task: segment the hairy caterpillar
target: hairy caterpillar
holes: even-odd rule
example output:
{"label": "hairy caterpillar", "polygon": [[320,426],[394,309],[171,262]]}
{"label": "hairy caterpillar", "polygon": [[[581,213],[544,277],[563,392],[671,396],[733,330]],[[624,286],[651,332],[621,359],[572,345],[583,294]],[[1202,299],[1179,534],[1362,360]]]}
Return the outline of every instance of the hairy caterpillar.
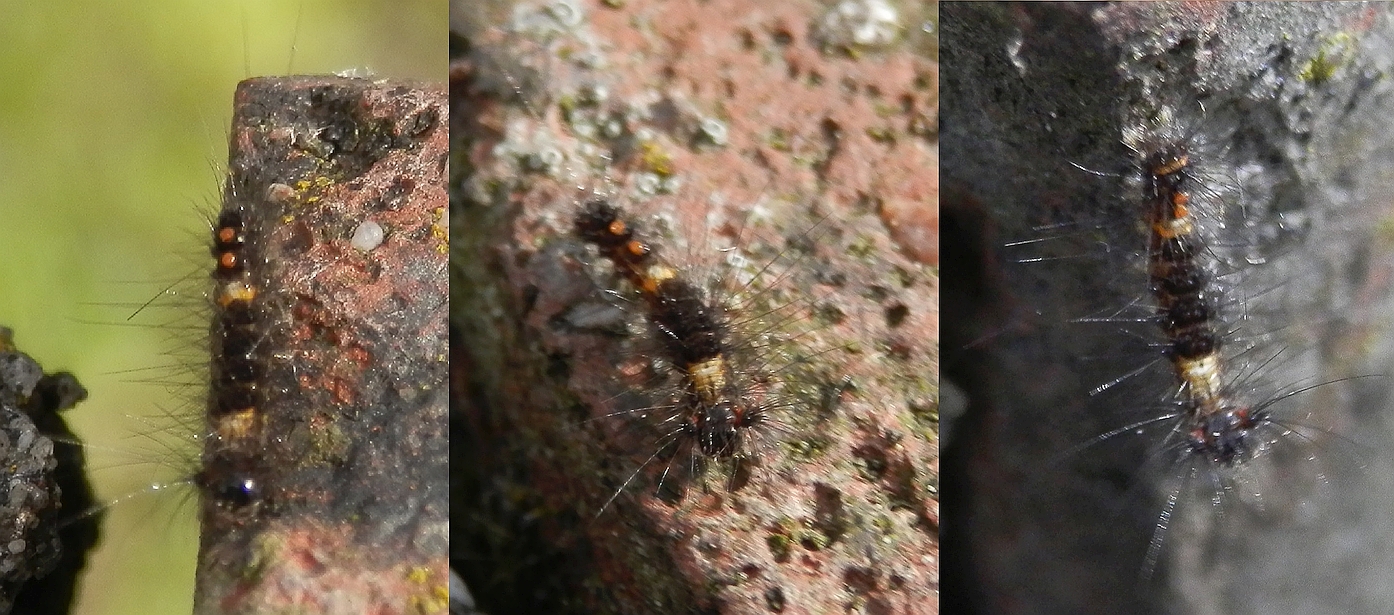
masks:
{"label": "hairy caterpillar", "polygon": [[[1003,613],[1018,589],[1031,593],[1039,611],[1181,611],[1263,604],[1271,610],[1299,610],[1346,594],[1324,585],[1310,592],[1265,591],[1311,573],[1305,555],[1323,557],[1317,536],[1341,534],[1353,521],[1346,504],[1363,499],[1362,449],[1345,440],[1382,441],[1377,416],[1389,398],[1382,378],[1353,378],[1387,372],[1388,353],[1381,343],[1355,344],[1375,322],[1367,309],[1387,303],[1379,268],[1363,258],[1379,244],[1368,229],[1389,182],[1368,156],[1384,147],[1369,128],[1384,106],[1383,94],[1359,86],[1361,71],[1386,61],[1351,53],[1368,42],[1286,44],[1262,25],[1265,19],[1310,18],[1305,8],[1245,4],[1163,5],[1093,8],[1080,14],[1039,6],[1032,28],[975,31],[1002,37],[1002,53],[976,64],[960,47],[984,14],[961,4],[945,15],[945,53],[946,119],[945,178],[964,193],[950,217],[984,233],[978,251],[957,247],[984,267],[945,275],[976,291],[983,311],[955,311],[956,361],[945,370],[970,389],[969,412],[955,430],[962,489],[947,496],[978,513],[952,512],[963,558],[952,567],[971,590],[951,592]],[[1212,263],[1224,359],[1223,396],[1270,411],[1250,450],[1264,453],[1226,469],[1223,447],[1203,444],[1189,454],[1182,386],[1156,311],[1163,299],[1150,288],[1144,185],[1148,157],[1170,144],[1186,144],[1205,205],[1203,262]],[[1127,34],[1080,56],[1059,52],[1058,42],[1098,27],[1125,23]],[[1031,553],[993,548],[1006,530],[1044,540]],[[1078,576],[1046,579],[1025,589],[1011,585],[1014,570],[1057,570]],[[1387,34],[1387,17],[1367,13],[1371,48]],[[1262,43],[1223,44],[1213,32],[1253,33]],[[1155,537],[1164,531],[1163,554],[1148,584],[1137,581],[1159,549]],[[1361,187],[1353,190],[1322,188],[1338,177]],[[1354,60],[1337,70],[1325,63],[1335,54]],[[999,130],[968,131],[991,118]],[[1342,576],[1331,584],[1351,588],[1358,582]],[[1244,59],[1220,50],[1253,50]],[[1321,68],[1320,81],[1299,76]]]}
{"label": "hairy caterpillar", "polygon": [[[88,447],[101,501],[110,502],[104,551],[90,564],[78,613],[188,613],[196,545],[192,489],[172,489],[170,494],[148,493],[150,483],[174,486],[193,472],[206,386],[195,376],[206,362],[209,222],[218,193],[233,86],[250,75],[373,69],[389,75],[432,77],[444,70],[440,17],[425,2],[391,9],[392,20],[383,20],[381,3],[352,8],[353,13],[302,3],[248,2],[206,6],[190,12],[174,6],[122,7],[104,21],[76,11],[36,6],[29,17],[8,22],[51,25],[37,38],[6,32],[5,57],[39,58],[50,80],[4,68],[7,82],[34,101],[27,114],[0,118],[7,131],[29,126],[3,145],[17,181],[6,181],[0,210],[44,212],[40,215],[7,215],[4,267],[26,262],[26,271],[5,271],[5,279],[25,281],[5,294],[3,312],[22,315],[14,324],[34,333],[35,350],[47,362],[80,373],[94,395],[74,420]],[[67,147],[71,137],[78,134],[88,144],[81,151]],[[103,113],[66,112],[88,106],[99,100]],[[347,14],[362,15],[348,28],[336,18]],[[36,39],[60,51],[35,53]],[[388,31],[397,26],[420,36],[400,37]],[[347,58],[343,49],[363,50]],[[341,44],[343,36],[362,43]]]}

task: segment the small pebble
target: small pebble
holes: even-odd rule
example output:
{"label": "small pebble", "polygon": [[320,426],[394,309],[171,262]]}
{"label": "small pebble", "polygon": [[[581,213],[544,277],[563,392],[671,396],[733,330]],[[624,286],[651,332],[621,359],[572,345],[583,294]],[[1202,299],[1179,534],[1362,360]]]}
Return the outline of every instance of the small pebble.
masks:
{"label": "small pebble", "polygon": [[362,251],[369,251],[377,247],[384,242],[385,232],[381,225],[373,221],[369,220],[361,223],[355,230],[351,240],[351,245],[355,248]]}

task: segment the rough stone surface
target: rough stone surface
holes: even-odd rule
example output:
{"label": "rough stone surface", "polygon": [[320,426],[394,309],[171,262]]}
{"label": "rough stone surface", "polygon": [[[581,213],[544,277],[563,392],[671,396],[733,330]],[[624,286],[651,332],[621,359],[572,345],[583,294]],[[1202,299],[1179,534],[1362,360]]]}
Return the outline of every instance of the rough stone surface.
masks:
{"label": "rough stone surface", "polygon": [[[253,445],[262,499],[244,512],[230,513],[205,493],[195,607],[198,613],[446,613],[448,592],[447,275],[448,246],[445,177],[448,159],[446,95],[440,84],[414,84],[325,76],[250,79],[239,84],[235,100],[224,208],[243,213],[256,294],[261,370],[257,411],[263,433],[236,439],[208,438],[207,448]],[[382,243],[365,252],[351,245],[354,231],[367,220],[386,229]]]}
{"label": "rough stone surface", "polygon": [[60,414],[86,398],[87,393],[74,376],[65,372],[47,374],[37,362],[15,347],[10,330],[0,326],[0,455],[5,469],[4,482],[0,486],[0,614],[13,612],[37,615],[56,615],[70,612],[79,574],[84,570],[88,554],[98,541],[100,515],[91,513],[94,499],[81,446]]}
{"label": "rough stone surface", "polygon": [[[1394,351],[1387,325],[1391,298],[1389,221],[1394,149],[1386,125],[1390,116],[1391,22],[1387,4],[1299,3],[947,4],[942,9],[944,160],[946,243],[946,375],[967,393],[967,410],[947,444],[946,611],[992,613],[1379,613],[1391,605],[1389,504],[1394,493],[1387,467],[1389,386],[1384,376],[1335,382],[1280,401],[1272,409],[1295,433],[1279,437],[1270,454],[1224,475],[1221,503],[1212,504],[1214,472],[1202,465],[1188,485],[1189,465],[1173,466],[1155,449],[1173,423],[1162,423],[1089,444],[1091,437],[1165,413],[1176,380],[1154,345],[1161,334],[1151,317],[1135,151],[1168,139],[1185,138],[1202,185],[1193,205],[1221,277],[1230,376],[1239,395],[1261,402],[1302,386],[1390,372]],[[1160,566],[1145,578],[1147,550],[1160,522],[1168,522]],[[1166,497],[1180,485],[1180,505],[1170,519],[1162,515]]]}
{"label": "rough stone surface", "polygon": [[[935,197],[935,73],[914,7],[894,6],[901,26],[895,44],[871,49],[822,46],[808,35],[828,8],[815,3],[626,2],[617,7],[579,3],[520,3],[496,10],[501,22],[457,22],[452,87],[455,283],[451,314],[466,356],[452,363],[459,386],[453,411],[453,560],[483,611],[809,613],[838,609],[914,613],[937,613],[937,271],[925,265],[938,253],[934,208],[903,205]],[[748,462],[697,464],[686,450],[650,462],[628,487],[620,487],[659,447],[660,423],[616,413],[654,397],[641,311],[613,295],[603,265],[569,230],[580,199],[596,193],[615,200],[685,274],[704,283],[721,275],[748,276],[749,288],[728,277],[716,293],[740,303],[732,318],[751,321],[736,341],[769,345],[753,354],[771,398],[780,400]],[[891,219],[921,247],[896,245]]]}

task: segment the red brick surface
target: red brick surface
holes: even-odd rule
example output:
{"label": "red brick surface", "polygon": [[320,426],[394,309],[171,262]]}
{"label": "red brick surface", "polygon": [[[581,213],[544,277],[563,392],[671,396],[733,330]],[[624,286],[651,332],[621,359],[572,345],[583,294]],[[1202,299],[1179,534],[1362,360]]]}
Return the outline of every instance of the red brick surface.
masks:
{"label": "red brick surface", "polygon": [[[505,12],[514,31],[460,24],[473,46],[452,73],[452,115],[459,202],[455,217],[456,281],[452,309],[472,366],[455,418],[466,427],[453,440],[470,499],[453,503],[470,588],[485,609],[530,592],[581,612],[813,613],[847,609],[889,613],[937,613],[937,330],[937,231],[936,68],[917,49],[921,16],[898,6],[900,30],[892,44],[880,48],[839,46],[824,26],[825,8],[816,3],[627,2],[618,8],[584,5],[576,19],[559,19],[540,4],[521,4]],[[666,461],[655,461],[598,516],[600,508],[656,447],[657,427],[612,416],[649,370],[634,340],[577,328],[581,308],[605,310],[586,248],[569,233],[578,200],[597,193],[611,198],[654,231],[656,244],[699,281],[720,271],[721,247],[735,243],[750,260],[774,264],[733,299],[774,308],[747,307],[742,315],[770,325],[776,350],[756,356],[770,363],[770,395],[788,404],[774,410],[748,474],[731,481],[725,463],[688,478],[686,452],[679,453],[660,497],[653,496]],[[630,155],[608,154],[614,135],[641,135]],[[672,190],[651,196],[642,187],[656,180]],[[501,582],[511,568],[538,572]],[[514,105],[516,87],[531,104]],[[551,558],[559,571],[528,558]],[[715,119],[725,131],[702,130]]]}

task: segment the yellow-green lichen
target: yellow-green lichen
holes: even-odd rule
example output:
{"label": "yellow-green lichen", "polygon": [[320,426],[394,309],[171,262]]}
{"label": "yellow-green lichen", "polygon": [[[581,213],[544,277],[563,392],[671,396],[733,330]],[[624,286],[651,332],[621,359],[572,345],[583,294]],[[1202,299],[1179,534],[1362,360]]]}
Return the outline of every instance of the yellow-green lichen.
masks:
{"label": "yellow-green lichen", "polygon": [[250,556],[245,565],[237,572],[237,577],[244,582],[255,584],[279,559],[279,555],[284,546],[284,542],[278,534],[268,532],[260,535],[250,547]]}
{"label": "yellow-green lichen", "polygon": [[792,440],[784,443],[789,456],[796,461],[805,462],[811,462],[823,456],[831,443],[825,439],[819,438],[807,438],[809,439]]}
{"label": "yellow-green lichen", "polygon": [[771,132],[766,141],[769,146],[777,151],[788,152],[792,150],[791,139],[788,131],[780,128],[774,128]]}
{"label": "yellow-green lichen", "polygon": [[1394,245],[1394,217],[1384,217],[1376,225],[1376,236],[1380,242],[1387,246]]}
{"label": "yellow-green lichen", "polygon": [[894,520],[883,514],[877,514],[875,518],[872,520],[871,524],[881,535],[889,535],[893,533],[894,527]]}
{"label": "yellow-green lichen", "polygon": [[828,535],[816,528],[812,527],[804,527],[801,532],[797,537],[798,542],[807,549],[814,551],[819,551],[827,548],[832,542],[832,538]]}
{"label": "yellow-green lichen", "polygon": [[310,446],[303,460],[306,466],[328,467],[339,463],[346,458],[351,444],[351,439],[345,435],[335,422],[325,419],[310,422]]}
{"label": "yellow-green lichen", "polygon": [[900,107],[889,102],[883,101],[878,101],[872,104],[874,114],[881,118],[887,118],[899,115],[903,111]]}
{"label": "yellow-green lichen", "polygon": [[775,532],[766,537],[766,543],[775,559],[779,561],[787,560],[791,553],[794,542],[793,532],[796,527],[792,519],[781,519]]}
{"label": "yellow-green lichen", "polygon": [[868,127],[865,132],[869,138],[876,142],[884,144],[892,144],[896,141],[894,131],[886,127]]}
{"label": "yellow-green lichen", "polygon": [[858,236],[847,246],[847,253],[851,256],[860,259],[864,259],[876,253],[876,245],[872,238],[865,236]]}
{"label": "yellow-green lichen", "polygon": [[449,248],[449,235],[447,210],[443,207],[438,207],[433,210],[433,221],[431,227],[431,233],[433,238],[439,241],[436,248],[439,253],[444,254],[448,252]]}
{"label": "yellow-green lichen", "polygon": [[295,191],[294,201],[307,205],[313,205],[323,200],[323,192],[336,183],[333,179],[324,175],[318,175],[311,179],[297,181],[292,187]]}
{"label": "yellow-green lichen", "polygon": [[897,281],[902,288],[910,288],[914,286],[919,277],[915,271],[898,266],[894,266],[890,272],[891,277]]}
{"label": "yellow-green lichen", "polygon": [[556,104],[560,110],[563,120],[569,123],[573,120],[573,114],[580,105],[578,98],[569,94],[560,96]]}
{"label": "yellow-green lichen", "polygon": [[777,560],[786,559],[791,554],[793,545],[797,544],[807,549],[815,551],[827,548],[834,541],[828,534],[820,530],[810,520],[800,520],[784,517],[779,520],[771,534],[766,537],[766,542]]}
{"label": "yellow-green lichen", "polygon": [[449,593],[448,586],[435,580],[437,576],[432,568],[424,566],[416,566],[408,569],[405,579],[410,583],[420,587],[421,591],[410,596],[408,600],[408,612],[416,613],[422,615],[439,614],[447,612],[449,602]]}
{"label": "yellow-green lichen", "polygon": [[651,142],[646,142],[641,145],[641,160],[644,167],[651,172],[665,178],[671,176],[675,171],[672,157],[659,146]]}

